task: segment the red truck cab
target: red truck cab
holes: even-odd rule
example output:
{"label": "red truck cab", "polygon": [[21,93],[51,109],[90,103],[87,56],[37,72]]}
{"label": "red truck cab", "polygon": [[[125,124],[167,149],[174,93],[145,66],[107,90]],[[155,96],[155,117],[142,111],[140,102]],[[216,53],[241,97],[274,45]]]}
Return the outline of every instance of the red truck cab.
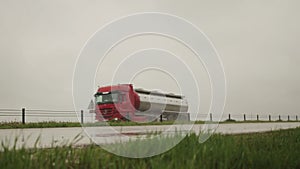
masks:
{"label": "red truck cab", "polygon": [[96,120],[102,121],[117,120],[131,120],[134,116],[135,112],[139,105],[139,98],[137,94],[134,90],[132,84],[119,84],[119,85],[100,87],[95,95]]}

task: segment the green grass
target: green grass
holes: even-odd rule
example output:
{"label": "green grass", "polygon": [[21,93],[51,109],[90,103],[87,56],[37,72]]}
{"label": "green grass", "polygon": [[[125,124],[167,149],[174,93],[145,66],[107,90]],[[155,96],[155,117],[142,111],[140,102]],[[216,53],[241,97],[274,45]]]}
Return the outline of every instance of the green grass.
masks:
{"label": "green grass", "polygon": [[153,125],[171,125],[175,122],[171,121],[155,122],[141,123],[129,121],[112,121],[108,122],[104,122],[88,123],[84,124],[84,126],[108,126],[106,125],[113,126],[136,126]]}
{"label": "green grass", "polygon": [[[162,154],[150,158],[136,159],[120,157],[105,151],[98,146],[92,145],[75,148],[71,146],[57,147],[46,149],[27,149],[23,148],[18,150],[5,148],[0,154],[0,164],[1,168],[57,168],[113,168],[132,169],[136,168],[147,169],[154,169],[158,168],[169,169],[180,168],[187,169],[194,168],[213,169],[218,168],[222,169],[265,168],[279,169],[292,168],[300,168],[300,128],[292,129],[262,133],[234,135],[223,135],[217,134],[212,136],[209,140],[202,144],[198,144],[198,136],[195,134],[188,135],[182,142],[172,149]],[[129,142],[128,144],[133,146],[137,144],[136,142]],[[164,139],[159,143],[165,144]]]}
{"label": "green grass", "polygon": [[232,119],[230,120],[226,119],[228,120],[222,121],[221,120],[220,124],[229,123],[276,123],[281,122],[279,123],[289,122],[287,123],[292,122],[300,122],[300,121],[292,120],[286,121],[288,120],[283,121],[285,120],[274,120],[276,121],[272,120],[273,121],[265,120],[252,120],[240,121]]}
{"label": "green grass", "polygon": [[[45,128],[66,127],[79,127],[83,126],[80,123],[76,122],[60,122],[50,121],[48,122],[32,122],[23,124],[20,122],[0,122],[0,129],[6,129],[25,128]],[[140,123],[128,121],[129,122],[119,121],[112,121],[107,123],[103,122],[89,123],[84,123],[83,127],[84,126],[108,126],[106,125],[113,126],[132,126],[151,125],[172,125],[173,121],[154,122],[144,123]],[[221,121],[220,124],[229,123],[256,123],[283,122],[300,122],[298,121],[262,121],[252,120],[242,121],[228,120],[224,120],[226,121]],[[206,122],[204,121],[195,121],[194,124],[203,124]]]}
{"label": "green grass", "polygon": [[80,123],[76,122],[56,122],[51,121],[47,122],[43,122],[27,123],[23,124],[20,122],[8,122],[0,123],[0,129],[7,129],[24,128],[45,128],[62,127],[81,127]]}
{"label": "green grass", "polygon": [[[23,124],[20,122],[6,122],[0,123],[0,129],[7,129],[26,128],[46,128],[65,127],[81,127],[82,125],[78,122],[58,122],[50,121],[48,122],[32,122]],[[146,123],[128,122],[116,122],[113,121],[109,122],[104,122],[88,123],[84,123],[83,126],[127,126],[149,125],[170,125],[174,123],[170,121],[160,122],[152,122]]]}

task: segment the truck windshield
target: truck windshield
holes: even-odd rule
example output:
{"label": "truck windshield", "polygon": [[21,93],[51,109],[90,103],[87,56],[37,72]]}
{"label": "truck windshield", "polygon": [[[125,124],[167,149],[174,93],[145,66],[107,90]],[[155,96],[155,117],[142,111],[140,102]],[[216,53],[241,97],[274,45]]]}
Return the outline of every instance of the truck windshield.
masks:
{"label": "truck windshield", "polygon": [[119,101],[119,93],[117,92],[107,92],[105,93],[98,93],[95,95],[96,99],[96,103],[99,104],[111,103],[115,103]]}

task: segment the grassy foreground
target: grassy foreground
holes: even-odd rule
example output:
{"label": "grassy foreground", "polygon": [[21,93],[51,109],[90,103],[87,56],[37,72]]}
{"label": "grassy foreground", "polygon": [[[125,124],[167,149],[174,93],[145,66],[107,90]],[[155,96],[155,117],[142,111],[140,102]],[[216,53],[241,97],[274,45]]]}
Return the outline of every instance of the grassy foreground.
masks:
{"label": "grassy foreground", "polygon": [[262,168],[270,168],[274,169],[285,168],[300,168],[300,128],[292,129],[263,133],[235,135],[213,135],[209,140],[202,144],[198,143],[198,136],[194,134],[189,135],[179,144],[168,152],[153,157],[141,159],[135,159],[120,157],[105,151],[98,146],[94,145],[77,148],[71,146],[55,147],[48,149],[14,149],[10,150],[6,148],[0,154],[0,164],[1,168],[88,168],[119,168],[126,169],[143,168],[147,169],[158,168],[168,169],[181,168],[187,169],[194,168],[212,169],[217,168],[223,169]]}

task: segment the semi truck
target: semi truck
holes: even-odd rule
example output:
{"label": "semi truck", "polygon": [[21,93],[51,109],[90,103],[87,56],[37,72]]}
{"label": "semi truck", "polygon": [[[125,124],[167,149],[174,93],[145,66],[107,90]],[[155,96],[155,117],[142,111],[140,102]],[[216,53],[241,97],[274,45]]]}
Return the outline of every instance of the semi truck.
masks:
{"label": "semi truck", "polygon": [[188,121],[190,120],[190,116],[188,112],[188,102],[184,96],[170,93],[165,93],[156,91],[152,91],[138,88],[139,89],[134,89],[132,84],[120,84],[116,85],[99,87],[95,95],[95,116],[96,120],[101,121],[109,121],[113,120],[126,121],[139,121],[160,120],[160,121],[165,120],[170,121],[175,120]]}

